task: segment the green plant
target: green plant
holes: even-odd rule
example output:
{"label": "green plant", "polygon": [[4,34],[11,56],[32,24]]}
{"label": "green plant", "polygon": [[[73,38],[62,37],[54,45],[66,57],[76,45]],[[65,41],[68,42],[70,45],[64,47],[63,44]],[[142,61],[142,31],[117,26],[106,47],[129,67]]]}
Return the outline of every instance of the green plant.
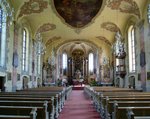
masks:
{"label": "green plant", "polygon": [[58,79],[57,81],[57,85],[60,86],[62,86],[62,80]]}
{"label": "green plant", "polygon": [[91,86],[98,86],[98,84],[95,80],[91,80],[90,85]]}

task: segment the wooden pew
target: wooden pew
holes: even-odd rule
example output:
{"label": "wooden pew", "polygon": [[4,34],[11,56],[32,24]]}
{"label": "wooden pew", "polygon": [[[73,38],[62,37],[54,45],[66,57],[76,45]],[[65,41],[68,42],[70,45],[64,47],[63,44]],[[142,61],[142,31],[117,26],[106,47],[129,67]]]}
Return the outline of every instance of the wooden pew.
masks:
{"label": "wooden pew", "polygon": [[[62,108],[63,108],[65,100],[67,99],[69,95],[72,90],[72,86],[66,87],[58,87],[55,86],[51,87],[47,87],[33,88],[28,89],[24,90],[19,90],[16,92],[46,92],[57,93],[61,93],[61,99],[60,97],[61,101],[61,104],[60,104]],[[60,110],[61,112],[61,109]]]}
{"label": "wooden pew", "polygon": [[130,93],[128,92],[135,94],[133,93],[139,92],[137,93],[143,94],[140,92],[141,90],[130,89],[128,88],[123,88],[109,87],[90,87],[86,86],[85,88],[85,92],[87,92],[89,96],[90,94],[91,98],[92,96],[93,104],[97,110],[98,111],[100,111],[99,107],[100,103],[99,105],[100,95],[103,94],[104,96],[107,95],[105,96],[110,95],[120,94],[121,95],[125,94],[128,95],[125,93]]}
{"label": "wooden pew", "polygon": [[106,108],[108,108],[104,110],[106,111],[105,114],[105,118],[107,119],[112,118],[112,114],[114,110],[114,108],[113,108],[115,103],[117,103],[119,107],[132,107],[136,106],[141,107],[146,106],[150,106],[150,101],[112,101],[108,102],[108,104]]}
{"label": "wooden pew", "polygon": [[[37,119],[43,118],[44,119],[49,119],[48,105],[48,101],[20,101],[10,100],[12,101],[4,100],[0,100],[0,106],[24,106],[33,107],[37,107],[37,114]],[[44,109],[41,108],[42,106],[43,108]],[[40,109],[38,109],[39,108],[40,106]]]}
{"label": "wooden pew", "polygon": [[62,108],[64,104],[64,101],[67,97],[71,91],[72,88],[70,87],[66,88],[66,90],[64,90],[64,87],[47,87],[43,88],[44,87],[40,88],[37,88],[19,91],[14,93],[15,92],[4,93],[0,93],[0,100],[15,100],[22,101],[26,100],[31,101],[35,100],[36,97],[36,101],[47,100],[49,103],[49,100],[53,97],[55,97],[54,102],[55,107],[54,105],[54,107],[55,109],[52,108],[50,112],[51,114],[51,112],[55,112],[55,114],[51,115],[50,119],[57,118],[58,116],[58,115]]}
{"label": "wooden pew", "polygon": [[0,100],[14,101],[17,101],[15,102],[20,101],[47,101],[48,103],[48,107],[47,107],[49,115],[49,118],[53,119],[57,117],[55,117],[56,115],[56,113],[53,106],[54,104],[51,103],[53,102],[54,98],[49,99],[51,98],[44,98],[30,97],[0,97]]}
{"label": "wooden pew", "polygon": [[[93,93],[93,99],[94,105],[96,108],[99,113],[100,111],[100,113],[102,116],[102,118],[105,118],[106,114],[105,113],[107,112],[106,108],[107,110],[107,106],[106,102],[107,104],[107,98],[106,100],[107,95],[111,98],[117,99],[118,98],[123,98],[127,97],[125,98],[129,97],[127,98],[131,97],[131,100],[134,100],[133,97],[140,97],[140,94],[142,98],[146,97],[148,98],[150,97],[150,93],[144,93],[144,94],[140,92],[137,91],[129,92],[130,88],[129,90],[127,89],[121,89],[120,91],[118,87],[118,89],[114,89],[116,90],[112,93],[113,92],[109,90],[112,88],[109,87],[105,89],[107,89],[107,92],[106,90],[103,92],[99,92],[93,91],[94,92],[90,91]],[[101,90],[103,91],[103,89]],[[140,100],[142,100],[141,98]],[[143,100],[145,100],[144,98]]]}
{"label": "wooden pew", "polygon": [[[122,109],[124,107],[136,106],[135,107],[137,108],[143,107],[143,105],[146,106],[146,107],[149,106],[150,97],[150,93],[148,92],[139,92],[143,90],[126,89],[124,89],[108,87],[95,87],[92,89],[91,89],[88,87],[85,88],[86,92],[91,93],[94,104],[97,109],[98,107],[97,112],[98,110],[101,114],[103,119],[110,119],[109,113],[113,112],[112,111],[113,103],[113,101],[117,100],[119,102],[119,109],[121,105]],[[133,102],[139,102],[139,105],[140,107],[136,107],[137,106],[138,105]],[[116,116],[118,117],[115,119],[124,119],[124,118]],[[129,103],[123,104],[122,104],[121,101],[127,102]],[[147,105],[146,103],[145,101],[147,101]],[[130,100],[130,104],[129,102]],[[131,102],[132,100],[132,104]],[[143,104],[142,103],[143,100]],[[141,116],[140,114],[139,116]],[[113,113],[114,115],[114,112]]]}
{"label": "wooden pew", "polygon": [[[65,93],[64,90],[62,94],[62,91],[58,91],[58,88],[55,92],[55,90],[52,92],[50,92],[49,88],[42,88],[40,89],[34,89],[34,91],[31,90],[31,92],[28,88],[28,91],[11,92],[0,93],[0,96],[3,97],[3,96],[6,97],[4,96],[11,97],[33,97],[33,96],[38,98],[41,97],[39,98],[43,97],[50,98],[53,96],[54,96],[54,101],[55,115],[54,113],[55,117],[58,117],[59,113],[59,111],[60,113],[64,105],[65,98],[64,93]],[[67,93],[70,93],[71,89],[71,87],[68,87],[67,89]],[[61,87],[60,89],[62,89]]]}
{"label": "wooden pew", "polygon": [[128,119],[150,119],[150,115],[146,115],[145,117],[145,115],[143,116],[139,114],[138,115],[138,116],[134,113],[132,109],[127,109],[127,115]]}
{"label": "wooden pew", "polygon": [[36,107],[19,106],[0,106],[0,119],[11,119],[9,118],[14,119],[38,119],[36,118],[37,116],[37,111],[36,113],[37,109]]}
{"label": "wooden pew", "polygon": [[136,92],[142,92],[142,90],[131,89],[127,88],[123,88],[111,87],[107,86],[106,88],[106,86],[98,87],[94,86],[96,87],[93,87],[93,90],[97,92],[119,92],[117,91],[121,92],[125,92],[129,91]]}
{"label": "wooden pew", "polygon": [[135,116],[131,119],[150,119],[150,116]]}
{"label": "wooden pew", "polygon": [[45,91],[56,92],[60,91],[58,92],[62,91],[65,98],[66,99],[68,99],[68,97],[70,93],[72,90],[72,86],[66,87],[61,87],[54,86],[50,87],[44,87],[36,88],[32,88],[24,90],[21,91],[32,91],[30,90],[34,91],[38,91],[36,90],[41,91]]}
{"label": "wooden pew", "polygon": [[[105,100],[107,101],[103,104],[101,104],[105,107],[103,108],[102,108],[101,112],[104,117],[109,117],[109,112],[111,115],[111,113],[110,109],[107,107],[111,107],[109,106],[109,102],[113,101],[117,102],[118,100],[118,102],[123,101],[150,101],[150,97],[144,97],[138,96],[140,97],[126,97],[122,98],[124,97],[120,98],[121,97],[115,98],[111,98],[107,97]],[[109,110],[107,110],[108,108]]]}
{"label": "wooden pew", "polygon": [[50,99],[53,95],[55,98],[55,102],[54,103],[57,107],[59,112],[61,112],[62,109],[64,104],[65,98],[62,93],[63,92],[54,92],[40,91],[33,92],[31,91],[32,92],[26,91],[28,92],[10,92],[0,93],[0,96],[8,96],[6,97],[12,96],[16,96],[17,97],[21,96],[22,98],[22,96],[29,97],[34,97],[32,96],[37,97],[50,97]]}
{"label": "wooden pew", "polygon": [[114,112],[112,114],[112,119],[131,119],[127,113],[126,112],[127,110],[131,110],[132,108],[132,110],[134,113],[134,114],[138,116],[138,115],[142,116],[140,115],[147,116],[145,115],[150,115],[150,107],[149,106],[143,107],[121,107],[116,104],[114,106]]}
{"label": "wooden pew", "polygon": [[18,92],[20,93],[16,92],[17,93],[13,92],[8,92],[10,93],[0,93],[0,97],[15,97],[20,98],[18,97],[33,98],[47,98],[44,100],[48,100],[46,101],[51,100],[49,99],[54,98],[53,102],[51,102],[49,101],[49,106],[50,108],[48,109],[53,108],[54,108],[54,113],[53,111],[54,115],[54,116],[58,117],[59,113],[59,111],[62,109],[61,102],[62,104],[61,99],[59,95],[60,94],[55,93],[43,92]]}
{"label": "wooden pew", "polygon": [[[117,100],[123,100],[127,101],[130,100],[134,100],[132,101],[137,100],[135,98],[143,98],[141,97],[145,98],[143,100],[146,98],[150,99],[148,98],[150,98],[150,93],[148,94],[142,94],[144,95],[140,94],[139,95],[135,93],[130,93],[126,92],[128,93],[124,93],[120,95],[118,93],[114,93],[114,95],[111,95],[113,94],[106,96],[105,94],[105,96],[102,94],[98,95],[97,93],[96,101],[95,102],[97,103],[94,103],[98,105],[96,106],[100,113],[102,114],[106,111],[108,103],[110,100],[111,98],[112,101]],[[139,99],[141,100],[143,99]]]}

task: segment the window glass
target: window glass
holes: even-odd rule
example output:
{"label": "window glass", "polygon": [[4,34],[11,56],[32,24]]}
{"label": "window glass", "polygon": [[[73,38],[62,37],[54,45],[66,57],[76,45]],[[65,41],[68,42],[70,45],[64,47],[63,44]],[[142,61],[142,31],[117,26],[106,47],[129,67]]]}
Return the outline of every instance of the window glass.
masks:
{"label": "window glass", "polygon": [[135,72],[135,64],[136,66],[135,61],[135,30],[133,25],[131,25],[128,30],[128,45],[129,59],[129,72]]}
{"label": "window glass", "polygon": [[94,66],[93,67],[94,63],[93,60],[94,56],[93,53],[90,53],[89,56],[89,70],[92,74],[93,70]]}
{"label": "window glass", "polygon": [[22,41],[23,39],[22,44],[23,42],[22,47],[22,70],[26,72],[27,70],[28,72],[28,59],[29,55],[28,57],[29,53],[28,55],[29,51],[29,42],[28,44],[29,40],[28,36],[29,36],[27,31],[24,27],[23,32],[23,37]]}

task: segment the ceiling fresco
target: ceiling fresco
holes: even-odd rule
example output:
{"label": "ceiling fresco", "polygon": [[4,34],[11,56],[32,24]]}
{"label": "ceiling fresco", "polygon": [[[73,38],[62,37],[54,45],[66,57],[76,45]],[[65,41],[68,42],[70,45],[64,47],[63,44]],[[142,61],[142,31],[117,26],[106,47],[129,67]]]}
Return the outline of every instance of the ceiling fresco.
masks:
{"label": "ceiling fresco", "polygon": [[120,30],[117,26],[117,25],[111,22],[105,22],[101,24],[101,28],[103,28],[109,31],[114,32],[120,31]]}
{"label": "ceiling fresco", "polygon": [[24,15],[29,15],[33,13],[40,13],[41,12],[48,7],[48,2],[43,0],[29,0],[28,2],[24,2],[23,6],[20,8],[20,12],[18,18],[23,16]]}
{"label": "ceiling fresco", "polygon": [[64,19],[66,23],[73,27],[78,28],[84,27],[86,25],[91,22],[94,17],[96,16],[100,9],[102,5],[103,1],[104,0],[81,0],[83,1],[79,0],[54,0],[54,5],[56,9],[56,10],[60,16]]}
{"label": "ceiling fresco", "polygon": [[38,28],[37,32],[43,33],[44,32],[45,32],[56,29],[56,25],[54,24],[48,23],[46,23],[44,24]]}
{"label": "ceiling fresco", "polygon": [[119,10],[121,12],[126,13],[133,14],[139,17],[140,19],[140,11],[138,6],[136,2],[132,0],[108,0],[107,7],[111,8],[113,10]]}

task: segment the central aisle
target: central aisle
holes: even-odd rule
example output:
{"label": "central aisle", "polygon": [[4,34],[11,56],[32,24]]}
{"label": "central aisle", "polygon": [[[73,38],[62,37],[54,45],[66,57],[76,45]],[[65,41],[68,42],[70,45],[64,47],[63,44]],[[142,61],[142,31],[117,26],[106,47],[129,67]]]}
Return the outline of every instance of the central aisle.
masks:
{"label": "central aisle", "polygon": [[71,93],[71,94],[69,98],[65,103],[65,105],[61,113],[60,114],[58,119],[100,119],[100,116],[99,115],[94,108],[90,99],[85,95],[83,90],[73,90]]}

